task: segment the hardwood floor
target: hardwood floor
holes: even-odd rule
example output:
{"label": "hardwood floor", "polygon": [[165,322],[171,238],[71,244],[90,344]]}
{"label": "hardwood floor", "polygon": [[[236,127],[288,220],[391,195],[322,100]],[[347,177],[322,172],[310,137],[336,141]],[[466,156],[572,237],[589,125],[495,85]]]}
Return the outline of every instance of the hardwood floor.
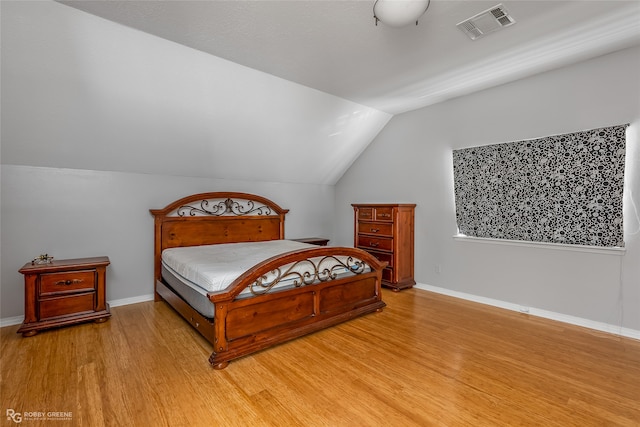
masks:
{"label": "hardwood floor", "polygon": [[[163,302],[151,302],[113,308],[110,321],[100,324],[90,323],[44,332],[26,339],[16,333],[17,325],[0,330],[2,425],[18,425],[4,415],[9,408],[23,416],[22,426],[465,426],[640,426],[640,342],[414,289],[398,293],[384,290],[385,310],[343,324],[230,363],[224,371],[213,370],[207,362],[211,347]],[[28,412],[43,412],[42,420],[26,417]],[[46,419],[49,412],[68,412],[66,421],[55,414]]]}

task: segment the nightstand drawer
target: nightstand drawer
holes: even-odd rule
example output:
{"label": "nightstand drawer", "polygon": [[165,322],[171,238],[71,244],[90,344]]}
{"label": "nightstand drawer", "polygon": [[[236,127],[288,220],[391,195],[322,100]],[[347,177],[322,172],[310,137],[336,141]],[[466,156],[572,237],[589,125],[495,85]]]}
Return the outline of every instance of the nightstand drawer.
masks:
{"label": "nightstand drawer", "polygon": [[40,296],[61,293],[78,292],[92,290],[95,288],[96,278],[96,270],[85,270],[79,271],[42,274],[40,277]]}
{"label": "nightstand drawer", "polygon": [[388,238],[358,235],[358,247],[370,249],[384,250],[391,251],[392,249],[392,239]]}
{"label": "nightstand drawer", "polygon": [[389,223],[384,223],[366,222],[362,221],[358,223],[358,229],[360,233],[382,235],[389,236],[393,236],[393,224]]}
{"label": "nightstand drawer", "polygon": [[62,316],[72,314],[76,314],[86,312],[90,312],[94,310],[94,292],[68,296],[48,299],[39,301],[39,319],[44,319]]}

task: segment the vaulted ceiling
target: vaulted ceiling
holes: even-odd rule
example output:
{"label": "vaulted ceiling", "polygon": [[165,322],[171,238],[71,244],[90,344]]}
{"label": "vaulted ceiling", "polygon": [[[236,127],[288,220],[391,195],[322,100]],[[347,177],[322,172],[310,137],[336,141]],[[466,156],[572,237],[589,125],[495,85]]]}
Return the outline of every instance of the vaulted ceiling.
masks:
{"label": "vaulted ceiling", "polygon": [[501,2],[517,23],[473,42],[457,28],[456,24],[498,4],[500,0],[488,1],[471,0],[465,1],[433,0],[417,26],[394,28],[373,22],[373,0],[225,1],[84,1],[72,0],[63,3],[99,16],[300,84],[393,114],[419,108],[433,103],[619,49],[640,42],[640,1],[505,1]]}
{"label": "vaulted ceiling", "polygon": [[517,23],[472,42],[455,24],[499,4],[495,1],[433,1],[418,24],[396,29],[373,21],[373,0],[139,1],[88,0],[70,1],[0,1],[2,73],[2,164],[277,182],[334,185],[394,115],[640,43],[640,1],[507,1],[501,2]]}

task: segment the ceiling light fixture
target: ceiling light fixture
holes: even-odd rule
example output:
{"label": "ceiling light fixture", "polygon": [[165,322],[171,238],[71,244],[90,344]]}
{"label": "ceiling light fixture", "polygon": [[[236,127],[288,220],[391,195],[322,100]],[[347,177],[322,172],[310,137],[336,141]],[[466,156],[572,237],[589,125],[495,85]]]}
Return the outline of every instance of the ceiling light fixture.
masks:
{"label": "ceiling light fixture", "polygon": [[418,24],[418,20],[427,10],[430,4],[430,0],[376,0],[373,7],[373,13],[376,27],[379,21],[389,26],[396,27],[402,27],[413,23]]}

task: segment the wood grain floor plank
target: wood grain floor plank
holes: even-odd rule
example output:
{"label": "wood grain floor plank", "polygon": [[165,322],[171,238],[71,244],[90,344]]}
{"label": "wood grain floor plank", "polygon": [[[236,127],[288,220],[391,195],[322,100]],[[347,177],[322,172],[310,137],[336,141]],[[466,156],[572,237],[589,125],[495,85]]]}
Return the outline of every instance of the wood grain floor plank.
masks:
{"label": "wood grain floor plank", "polygon": [[[55,426],[403,426],[640,426],[640,341],[632,340],[410,288],[398,293],[385,290],[383,298],[388,305],[383,312],[368,315],[232,362],[224,371],[213,370],[207,360],[212,347],[163,302],[151,302],[113,308],[111,320],[101,324],[90,323],[44,332],[25,339],[16,333],[17,325],[0,329],[0,396],[4,411],[71,411],[71,420],[55,421]],[[23,426],[50,426],[51,420],[25,420]]]}

